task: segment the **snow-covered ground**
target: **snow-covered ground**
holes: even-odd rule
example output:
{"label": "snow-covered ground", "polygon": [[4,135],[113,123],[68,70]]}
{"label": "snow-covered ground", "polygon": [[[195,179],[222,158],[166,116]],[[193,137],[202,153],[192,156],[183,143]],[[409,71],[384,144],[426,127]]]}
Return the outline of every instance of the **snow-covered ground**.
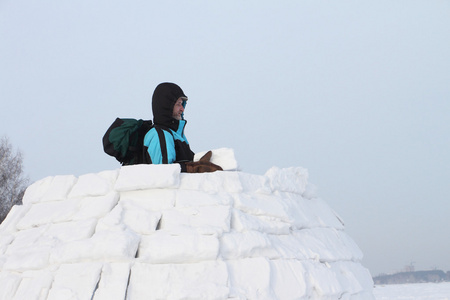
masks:
{"label": "snow-covered ground", "polygon": [[406,300],[412,299],[417,300],[450,300],[450,282],[444,282],[442,283],[425,283],[409,284],[387,285],[376,285],[373,291],[375,296],[377,300],[395,300],[399,299]]}

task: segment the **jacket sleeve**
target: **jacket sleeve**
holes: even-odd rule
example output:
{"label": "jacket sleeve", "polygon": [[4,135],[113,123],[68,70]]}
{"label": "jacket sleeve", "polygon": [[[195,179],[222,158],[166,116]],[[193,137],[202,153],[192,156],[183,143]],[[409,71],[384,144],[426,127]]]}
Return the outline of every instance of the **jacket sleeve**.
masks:
{"label": "jacket sleeve", "polygon": [[169,164],[173,163],[176,159],[175,143],[172,135],[164,130],[160,128],[153,128],[144,136],[144,146],[148,147],[148,152],[150,156],[151,160],[153,164]]}

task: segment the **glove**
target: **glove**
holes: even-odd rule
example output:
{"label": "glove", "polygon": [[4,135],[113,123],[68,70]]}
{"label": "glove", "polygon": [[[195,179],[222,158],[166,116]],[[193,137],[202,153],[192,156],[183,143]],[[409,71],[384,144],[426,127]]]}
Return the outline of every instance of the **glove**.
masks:
{"label": "glove", "polygon": [[198,161],[196,162],[189,162],[185,163],[187,173],[197,173],[214,172],[219,170],[223,171],[222,167],[219,166],[210,162],[211,157],[213,152],[209,151]]}

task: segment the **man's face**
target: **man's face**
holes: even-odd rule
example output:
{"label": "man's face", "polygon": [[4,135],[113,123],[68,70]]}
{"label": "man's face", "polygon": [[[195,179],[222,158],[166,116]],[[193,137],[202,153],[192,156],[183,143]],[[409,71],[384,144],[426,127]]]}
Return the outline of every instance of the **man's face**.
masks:
{"label": "man's face", "polygon": [[182,98],[178,98],[176,102],[173,109],[173,118],[175,118],[177,120],[182,120],[182,115],[184,111],[184,108],[182,104],[183,102]]}

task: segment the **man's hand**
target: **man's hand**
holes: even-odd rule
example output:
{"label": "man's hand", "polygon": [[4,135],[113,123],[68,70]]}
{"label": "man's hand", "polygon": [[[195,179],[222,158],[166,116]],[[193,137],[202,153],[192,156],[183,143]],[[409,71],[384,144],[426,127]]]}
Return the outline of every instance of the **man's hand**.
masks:
{"label": "man's hand", "polygon": [[189,162],[185,164],[187,173],[195,173],[214,172],[219,170],[223,171],[222,167],[219,166],[210,162],[211,157],[212,155],[212,151],[208,151],[199,161],[195,162]]}

